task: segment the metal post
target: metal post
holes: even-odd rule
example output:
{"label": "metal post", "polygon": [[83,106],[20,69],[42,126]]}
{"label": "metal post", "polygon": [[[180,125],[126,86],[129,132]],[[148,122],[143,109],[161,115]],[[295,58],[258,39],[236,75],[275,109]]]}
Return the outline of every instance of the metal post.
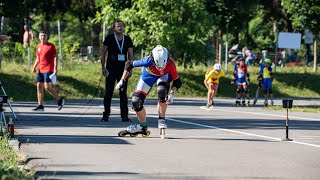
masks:
{"label": "metal post", "polygon": [[277,61],[278,47],[278,25],[276,21],[274,25],[275,39],[275,58],[274,62],[275,64],[274,68],[274,72],[276,72]]}
{"label": "metal post", "polygon": [[286,118],[286,136],[283,140],[282,138],[282,141],[291,141],[293,140],[289,138],[289,125],[288,110],[290,108],[292,108],[292,104],[291,104],[291,106],[289,101],[291,101],[291,103],[292,103],[292,100],[283,100],[283,107],[286,108],[287,113]]}
{"label": "metal post", "polygon": [[61,42],[60,27],[60,21],[59,20],[57,21],[58,25],[58,29],[59,43],[59,58],[61,62],[61,66],[63,62],[62,55],[62,51]]}
{"label": "metal post", "polygon": [[103,22],[103,32],[102,43],[104,41],[105,37],[106,23],[107,22]]}

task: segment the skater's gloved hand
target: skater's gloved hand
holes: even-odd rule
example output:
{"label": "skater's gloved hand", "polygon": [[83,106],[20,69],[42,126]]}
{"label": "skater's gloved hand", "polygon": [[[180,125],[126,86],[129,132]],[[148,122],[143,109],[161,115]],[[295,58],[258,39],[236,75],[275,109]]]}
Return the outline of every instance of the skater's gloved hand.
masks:
{"label": "skater's gloved hand", "polygon": [[174,97],[172,93],[171,92],[168,96],[167,100],[167,104],[172,104],[173,102]]}
{"label": "skater's gloved hand", "polygon": [[121,79],[117,84],[115,88],[116,90],[121,91],[122,91],[125,85],[125,81]]}

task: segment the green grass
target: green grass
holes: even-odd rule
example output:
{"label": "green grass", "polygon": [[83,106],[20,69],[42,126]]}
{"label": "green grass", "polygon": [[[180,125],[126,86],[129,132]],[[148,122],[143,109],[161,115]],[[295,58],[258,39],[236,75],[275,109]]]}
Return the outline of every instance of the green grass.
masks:
{"label": "green grass", "polygon": [[[320,106],[318,105],[306,105],[302,106],[294,106],[290,109],[289,110],[289,111],[296,112],[302,112],[315,113],[319,113],[320,111]],[[284,111],[287,109],[285,109],[281,106],[267,106],[269,107],[265,107],[265,109],[270,110],[280,111]]]}
{"label": "green grass", "polygon": [[27,179],[33,179],[33,172],[28,172],[19,167],[18,166],[19,162],[19,158],[16,152],[12,150],[8,144],[8,139],[5,137],[1,137],[0,135],[0,179],[5,180]]}
{"label": "green grass", "polygon": [[[54,86],[60,95],[68,99],[92,98],[94,96],[100,98],[104,97],[105,81],[101,74],[101,66],[99,62],[94,63],[82,62],[74,62],[70,63],[65,63],[59,71],[58,78],[58,83]],[[320,93],[319,89],[320,85],[320,74],[319,69],[316,74],[311,72],[312,68],[297,67],[291,68],[278,68],[274,76],[273,86],[274,98],[285,97],[316,98],[320,98]],[[3,62],[0,71],[0,79],[7,94],[13,101],[36,101],[36,89],[35,74],[24,65],[12,63]],[[183,84],[182,88],[176,93],[176,97],[206,97],[207,91],[203,83],[204,75],[208,67],[202,66],[194,66],[196,67],[186,69],[178,66],[178,72]],[[229,66],[226,76],[220,78],[220,84],[217,97],[235,97],[235,85],[230,85],[233,67]],[[249,87],[252,97],[257,87],[257,78],[259,67],[249,67],[251,78],[251,84]],[[140,68],[134,68],[132,77],[129,79],[128,94],[133,91],[140,74]],[[155,88],[149,93],[149,97],[155,97],[156,93]],[[54,100],[46,91],[45,100]],[[114,97],[118,97],[118,93],[115,90]]]}

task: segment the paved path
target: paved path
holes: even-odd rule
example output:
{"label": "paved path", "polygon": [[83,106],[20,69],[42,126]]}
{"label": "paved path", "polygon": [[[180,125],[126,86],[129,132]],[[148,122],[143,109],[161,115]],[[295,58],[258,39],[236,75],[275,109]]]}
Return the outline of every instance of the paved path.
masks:
{"label": "paved path", "polygon": [[[166,139],[160,139],[159,131],[156,127],[157,116],[156,105],[156,100],[147,100],[145,105],[148,115],[149,128],[151,135],[147,138],[138,137],[134,138],[128,137],[120,138],[116,134],[130,124],[121,122],[119,114],[119,100],[114,100],[112,106],[112,114],[109,122],[99,122],[103,110],[101,106],[102,100],[100,99],[88,104],[86,100],[69,100],[62,111],[57,111],[55,103],[46,102],[46,111],[41,113],[31,112],[36,102],[21,102],[12,104],[19,119],[16,123],[16,131],[20,134],[21,152],[26,155],[26,166],[37,170],[37,176],[41,179],[190,179],[194,180],[219,179],[320,179],[320,117],[318,113],[289,112],[290,125],[289,136],[295,141],[289,142],[280,141],[285,137],[285,127],[286,111],[267,111],[263,109],[261,100],[255,107],[234,107],[234,99],[224,99],[220,98],[215,101],[214,111],[208,111],[198,108],[205,104],[205,99],[175,99],[175,103],[169,106],[167,116],[169,128],[166,132]],[[294,104],[320,104],[319,99],[310,100],[300,99],[294,100]],[[132,112],[131,116],[134,122],[138,122]],[[281,101],[277,100],[275,105],[280,105]]]}

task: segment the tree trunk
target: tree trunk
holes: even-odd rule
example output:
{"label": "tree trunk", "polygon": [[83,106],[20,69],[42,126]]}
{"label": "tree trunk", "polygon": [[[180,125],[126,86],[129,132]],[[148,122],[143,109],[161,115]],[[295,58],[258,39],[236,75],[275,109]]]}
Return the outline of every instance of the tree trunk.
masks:
{"label": "tree trunk", "polygon": [[80,26],[80,31],[83,38],[81,38],[81,46],[80,44],[81,48],[83,46],[87,46],[88,44],[86,42],[86,37],[85,39],[86,35],[85,28],[85,23],[80,19],[79,18]]}
{"label": "tree trunk", "polygon": [[219,39],[219,58],[220,59],[216,60],[216,64],[217,63],[221,64],[222,58],[222,42],[223,44],[222,40],[222,36],[223,36],[220,30]]}
{"label": "tree trunk", "polygon": [[216,36],[215,41],[215,58],[214,63],[219,61],[219,55],[220,57],[219,50],[220,38],[220,34],[221,32],[220,30]]}
{"label": "tree trunk", "polygon": [[100,45],[99,35],[101,31],[101,24],[92,24],[92,30],[91,34],[92,40],[92,45],[95,47],[99,47]]}

